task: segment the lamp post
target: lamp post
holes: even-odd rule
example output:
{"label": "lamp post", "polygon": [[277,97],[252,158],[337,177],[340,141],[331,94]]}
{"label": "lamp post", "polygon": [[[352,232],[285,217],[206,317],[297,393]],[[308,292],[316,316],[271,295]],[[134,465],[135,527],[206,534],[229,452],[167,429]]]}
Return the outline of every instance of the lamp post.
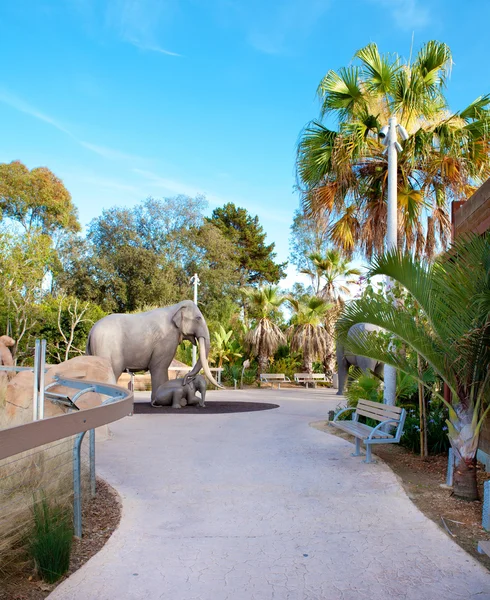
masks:
{"label": "lamp post", "polygon": [[[381,129],[379,133],[379,137],[386,148],[388,163],[388,184],[387,207],[387,221],[386,250],[390,251],[397,248],[397,235],[398,231],[397,214],[397,163],[398,153],[402,151],[402,147],[397,139],[397,132],[403,141],[407,140],[409,136],[405,129],[401,125],[397,123],[396,117],[392,116],[389,120],[389,124]],[[394,405],[396,397],[396,369],[386,364],[384,372],[384,395],[383,402],[388,405]],[[388,277],[386,281],[387,293],[391,289],[392,285],[391,279]]]}
{"label": "lamp post", "polygon": [[[190,280],[190,283],[192,283],[194,287],[194,296],[193,300],[197,307],[198,285],[200,284],[200,280],[196,272]],[[192,350],[192,367],[193,365],[193,368],[197,361],[197,349],[195,345],[193,345]]]}

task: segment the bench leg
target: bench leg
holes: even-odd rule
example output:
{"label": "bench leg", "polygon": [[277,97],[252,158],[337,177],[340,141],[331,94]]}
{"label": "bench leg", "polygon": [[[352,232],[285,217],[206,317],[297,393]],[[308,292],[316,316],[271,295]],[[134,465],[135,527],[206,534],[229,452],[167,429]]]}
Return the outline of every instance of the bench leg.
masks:
{"label": "bench leg", "polygon": [[358,438],[355,438],[355,452],[350,455],[355,457],[362,455],[360,445],[360,441],[362,441]]}
{"label": "bench leg", "polygon": [[376,460],[372,460],[372,451],[371,444],[366,444],[366,458],[364,462],[367,463],[377,463],[377,461]]}

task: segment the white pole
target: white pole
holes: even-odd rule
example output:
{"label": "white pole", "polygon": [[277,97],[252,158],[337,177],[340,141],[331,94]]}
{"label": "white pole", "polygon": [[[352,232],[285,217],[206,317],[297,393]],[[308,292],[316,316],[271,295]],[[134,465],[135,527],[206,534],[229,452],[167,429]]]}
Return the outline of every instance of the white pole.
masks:
{"label": "white pole", "polygon": [[38,385],[39,381],[38,374],[39,364],[40,344],[40,340],[36,339],[35,342],[35,350],[33,372],[33,421],[38,421]]}
{"label": "white pole", "polygon": [[[387,210],[387,225],[386,248],[388,251],[397,248],[397,151],[396,144],[397,142],[396,117],[390,117],[389,122],[388,144],[387,148],[388,162],[388,187]],[[394,405],[396,397],[396,369],[386,364],[384,371],[384,403],[388,405]],[[388,296],[392,285],[391,278],[386,278],[386,285]]]}
{"label": "white pole", "polygon": [[44,398],[45,375],[46,351],[46,340],[42,339],[40,345],[39,368],[38,376],[39,378],[39,387],[38,402],[39,406],[38,411],[38,419],[40,420],[44,419],[44,404],[45,396]]}
{"label": "white pole", "polygon": [[[196,272],[193,277],[191,279],[191,283],[195,284],[194,285],[194,302],[197,307],[198,297],[198,285],[200,282],[200,280]],[[193,344],[192,351],[192,366],[196,365],[197,359],[197,347]]]}

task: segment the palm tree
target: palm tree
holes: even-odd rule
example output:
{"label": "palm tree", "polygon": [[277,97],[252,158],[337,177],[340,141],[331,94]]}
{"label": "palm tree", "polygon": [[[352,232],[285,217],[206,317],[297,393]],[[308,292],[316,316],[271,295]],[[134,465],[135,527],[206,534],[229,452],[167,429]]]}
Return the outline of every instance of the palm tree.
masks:
{"label": "palm tree", "polygon": [[[447,247],[450,222],[447,206],[451,200],[465,200],[490,174],[490,95],[481,96],[460,112],[450,112],[444,93],[447,78],[452,66],[451,50],[443,43],[431,41],[424,44],[413,61],[404,61],[397,55],[380,55],[377,44],[371,43],[354,54],[358,64],[327,73],[318,87],[318,95],[321,101],[321,117],[307,125],[301,135],[297,155],[297,173],[306,214],[325,217],[330,224],[329,239],[348,256],[360,249],[368,258],[383,251],[386,229],[387,157],[378,136],[381,127],[387,124],[390,116],[395,116],[408,132],[410,138],[404,142],[398,165],[398,196],[399,248],[432,258],[438,247]],[[330,130],[321,120],[326,116],[336,119],[339,127]]]}
{"label": "palm tree", "polygon": [[259,288],[247,288],[244,290],[246,299],[252,312],[256,314],[258,318],[256,326],[248,331],[246,335],[245,340],[252,354],[258,358],[258,371],[257,375],[267,371],[269,357],[275,353],[280,345],[286,343],[286,337],[279,327],[273,323],[269,317],[273,309],[277,308],[284,302],[285,298],[280,295],[278,287],[272,286],[267,286]]}
{"label": "palm tree", "polygon": [[323,358],[325,372],[329,377],[333,374],[335,366],[335,324],[340,312],[342,304],[341,294],[350,295],[349,285],[357,282],[353,277],[361,274],[360,269],[352,267],[349,261],[337,250],[331,249],[323,256],[318,253],[311,254],[308,258],[312,265],[312,269],[305,269],[301,272],[310,276],[317,295],[326,299],[331,305],[330,310],[326,312],[324,323],[328,336],[327,344]]}
{"label": "palm tree", "polygon": [[390,300],[377,295],[366,296],[347,304],[336,326],[339,337],[353,353],[380,360],[408,374],[425,386],[416,365],[403,354],[390,347],[378,336],[360,335],[347,337],[348,330],[356,323],[366,322],[382,327],[417,353],[449,387],[452,398],[450,404],[437,394],[449,409],[448,436],[456,457],[454,484],[454,495],[471,500],[478,499],[475,460],[481,426],[490,408],[490,236],[480,237],[475,236],[455,242],[449,251],[431,264],[427,259],[419,263],[412,255],[395,252],[386,253],[374,260],[370,275],[387,275],[400,284],[413,298],[420,311],[420,318],[414,319],[412,311],[401,304],[394,306]]}
{"label": "palm tree", "polygon": [[325,299],[316,297],[311,297],[308,302],[304,302],[291,298],[287,298],[293,310],[293,315],[291,319],[291,325],[288,331],[290,337],[291,349],[294,352],[302,351],[303,356],[303,368],[305,373],[312,373],[312,364],[315,357],[324,357],[329,341],[329,335],[324,326],[324,321],[327,313],[331,306]]}

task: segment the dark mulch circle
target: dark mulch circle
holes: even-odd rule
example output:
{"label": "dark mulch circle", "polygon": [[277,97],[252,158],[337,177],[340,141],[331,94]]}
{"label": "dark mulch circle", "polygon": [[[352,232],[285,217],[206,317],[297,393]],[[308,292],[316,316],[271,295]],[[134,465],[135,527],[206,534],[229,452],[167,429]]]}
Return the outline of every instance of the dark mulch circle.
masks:
{"label": "dark mulch circle", "polygon": [[280,405],[269,403],[230,401],[208,401],[204,408],[196,406],[187,406],[180,409],[174,409],[170,406],[160,407],[154,407],[148,402],[134,402],[134,414],[175,414],[179,415],[194,414],[203,414],[234,413],[260,411],[275,409]]}

